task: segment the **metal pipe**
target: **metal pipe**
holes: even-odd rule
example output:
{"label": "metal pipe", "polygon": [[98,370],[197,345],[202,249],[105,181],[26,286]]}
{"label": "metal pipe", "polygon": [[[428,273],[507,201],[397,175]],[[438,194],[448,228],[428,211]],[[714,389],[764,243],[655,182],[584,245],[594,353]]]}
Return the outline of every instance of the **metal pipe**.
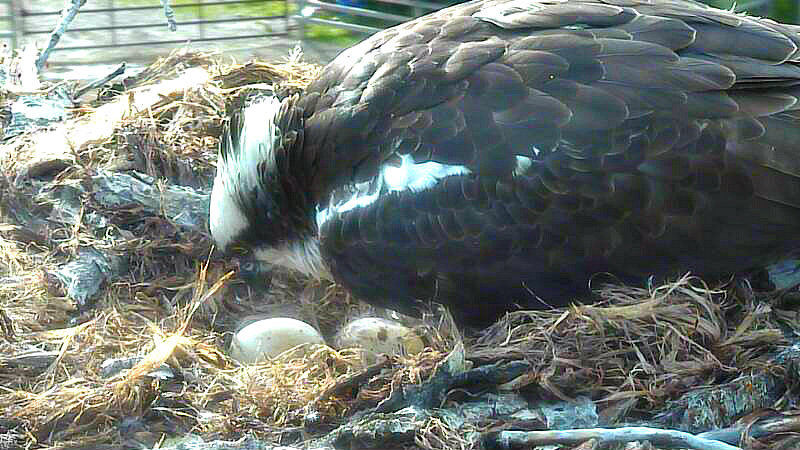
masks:
{"label": "metal pipe", "polygon": [[9,0],[7,3],[10,15],[8,19],[10,26],[10,32],[11,50],[16,49],[18,44],[18,33],[16,13],[16,6],[14,0]]}
{"label": "metal pipe", "polygon": [[205,16],[205,9],[204,0],[200,0],[200,5],[198,11],[198,16],[202,22],[198,25],[199,33],[201,38],[206,38],[206,27],[203,25],[206,23]]}
{"label": "metal pipe", "polygon": [[[113,11],[131,11],[154,10],[163,10],[162,6],[159,5],[155,6],[134,6],[114,8],[109,8],[87,9],[81,11],[82,14],[91,13],[103,13]],[[263,0],[233,0],[231,1],[219,1],[206,3],[206,6],[244,4],[263,3]],[[40,16],[59,15],[61,12],[49,11],[42,12],[23,12],[23,16],[31,17]],[[174,8],[181,8],[198,6],[200,3],[190,3],[188,4],[182,4],[170,5]]]}
{"label": "metal pipe", "polygon": [[410,6],[416,8],[420,8],[432,11],[440,9],[446,5],[429,2],[425,1],[417,0],[380,0],[381,3],[398,4],[396,5]]}
{"label": "metal pipe", "polygon": [[272,37],[285,35],[283,33],[264,33],[260,34],[216,37],[196,39],[181,39],[160,41],[142,42],[121,43],[117,45],[106,44],[86,46],[73,46],[57,48],[53,51],[82,50],[123,47],[127,47],[145,45],[159,45],[182,44],[188,42],[218,41],[225,40],[248,39]]}
{"label": "metal pipe", "polygon": [[343,28],[363,33],[371,34],[382,30],[383,29],[361,25],[353,24],[345,22],[340,22],[324,19],[312,17],[307,17],[303,20],[310,23],[315,23],[320,24]]}
{"label": "metal pipe", "polygon": [[109,17],[112,28],[112,32],[111,36],[112,40],[112,44],[117,45],[118,41],[117,26],[116,18],[115,1],[113,0],[109,0],[109,8],[114,10],[109,13]]}
{"label": "metal pipe", "polygon": [[366,9],[332,4],[316,0],[306,0],[307,4],[319,7],[320,9],[337,12],[373,18],[384,20],[398,22],[396,23],[404,22],[410,19],[409,17],[400,15],[374,11]]}
{"label": "metal pipe", "polygon": [[[164,22],[157,23],[108,26],[75,28],[67,31],[71,32],[104,31],[114,29],[132,29],[143,28],[164,27]],[[278,19],[283,16],[260,16],[258,17],[243,17],[224,19],[198,20],[192,21],[178,22],[177,25],[196,25],[204,23],[220,23],[239,22],[259,20]],[[25,33],[29,35],[43,34],[47,34],[51,31],[41,30],[30,30]],[[194,41],[198,39],[190,39]]]}
{"label": "metal pipe", "polygon": [[305,0],[297,0],[297,14],[292,17],[296,18],[299,37],[300,41],[301,40],[305,39],[305,24],[307,18],[303,15],[303,11],[305,7]]}

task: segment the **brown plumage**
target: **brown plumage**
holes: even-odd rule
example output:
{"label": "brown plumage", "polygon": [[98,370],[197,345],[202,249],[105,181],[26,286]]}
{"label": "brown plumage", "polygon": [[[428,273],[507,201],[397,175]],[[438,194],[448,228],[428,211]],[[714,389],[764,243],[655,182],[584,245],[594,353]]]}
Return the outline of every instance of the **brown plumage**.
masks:
{"label": "brown plumage", "polygon": [[[717,276],[769,264],[800,245],[800,28],[720,10],[685,0],[480,0],[454,6],[382,32],[345,51],[327,66],[302,96],[284,99],[282,111],[273,120],[293,141],[276,140],[271,148],[276,167],[262,172],[257,189],[238,189],[239,203],[249,203],[248,232],[234,234],[249,247],[289,248],[296,241],[318,241],[321,259],[333,278],[367,301],[406,311],[415,310],[418,300],[443,302],[463,321],[483,324],[509,308],[566,304],[599,272],[610,272],[629,282],[686,271]],[[403,155],[407,163],[432,161],[460,169],[421,187],[390,187],[377,175]],[[270,215],[297,218],[310,233],[276,232]],[[339,198],[368,189],[380,195],[355,207],[337,208]],[[278,200],[268,207],[253,192]],[[324,219],[314,213],[328,207]]]}

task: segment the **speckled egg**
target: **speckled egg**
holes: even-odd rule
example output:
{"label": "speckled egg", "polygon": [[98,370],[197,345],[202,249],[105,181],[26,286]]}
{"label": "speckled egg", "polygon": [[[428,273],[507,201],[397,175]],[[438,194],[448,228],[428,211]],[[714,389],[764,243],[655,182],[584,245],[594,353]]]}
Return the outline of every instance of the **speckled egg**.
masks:
{"label": "speckled egg", "polygon": [[370,364],[375,363],[379,354],[398,355],[403,354],[410,355],[422,352],[424,345],[422,339],[411,329],[395,321],[378,318],[361,318],[352,321],[342,328],[336,337],[336,345],[338,349],[351,348],[358,348],[362,350],[365,363]]}

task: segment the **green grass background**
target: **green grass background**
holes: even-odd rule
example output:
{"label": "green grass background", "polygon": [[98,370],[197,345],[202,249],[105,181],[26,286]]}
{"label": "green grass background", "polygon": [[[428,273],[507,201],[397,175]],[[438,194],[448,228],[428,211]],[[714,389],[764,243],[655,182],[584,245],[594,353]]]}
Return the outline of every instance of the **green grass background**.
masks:
{"label": "green grass background", "polygon": [[[252,16],[267,16],[284,14],[286,6],[282,0],[266,1],[256,3],[175,8],[178,20],[190,20],[202,17],[207,18],[229,17],[233,15]],[[734,9],[772,18],[781,22],[800,23],[800,0],[771,0],[764,2],[757,0],[703,0],[706,4],[725,9]],[[339,28],[315,24],[307,24],[305,30],[305,38],[323,41],[344,46],[352,45],[364,37],[364,34]],[[415,13],[411,8],[372,0],[366,0],[365,8],[401,15],[411,16]],[[365,17],[347,17],[333,13],[318,13],[318,17],[336,20],[345,20],[353,23],[377,27],[386,27],[389,23]],[[115,6],[151,6],[158,0],[115,0]],[[174,6],[196,2],[196,0],[176,0],[170,3]],[[296,3],[290,2],[288,6],[290,14],[297,12]],[[439,0],[443,7],[456,1]]]}

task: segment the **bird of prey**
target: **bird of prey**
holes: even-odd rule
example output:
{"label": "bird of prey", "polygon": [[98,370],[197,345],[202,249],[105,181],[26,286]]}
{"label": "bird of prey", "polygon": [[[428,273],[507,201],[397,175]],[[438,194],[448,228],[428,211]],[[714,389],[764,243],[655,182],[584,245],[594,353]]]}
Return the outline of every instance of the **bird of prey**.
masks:
{"label": "bird of prey", "polygon": [[722,276],[772,263],[800,247],[800,28],[713,8],[688,0],[478,0],[459,4],[375,34],[336,57],[300,95],[264,97],[234,112],[222,137],[210,209],[210,228],[218,249],[245,248],[260,260],[334,280],[366,302],[411,314],[433,301],[447,306],[461,324],[485,325],[509,309],[563,306],[588,289],[595,274],[608,273],[628,283],[690,271],[703,276]]}

